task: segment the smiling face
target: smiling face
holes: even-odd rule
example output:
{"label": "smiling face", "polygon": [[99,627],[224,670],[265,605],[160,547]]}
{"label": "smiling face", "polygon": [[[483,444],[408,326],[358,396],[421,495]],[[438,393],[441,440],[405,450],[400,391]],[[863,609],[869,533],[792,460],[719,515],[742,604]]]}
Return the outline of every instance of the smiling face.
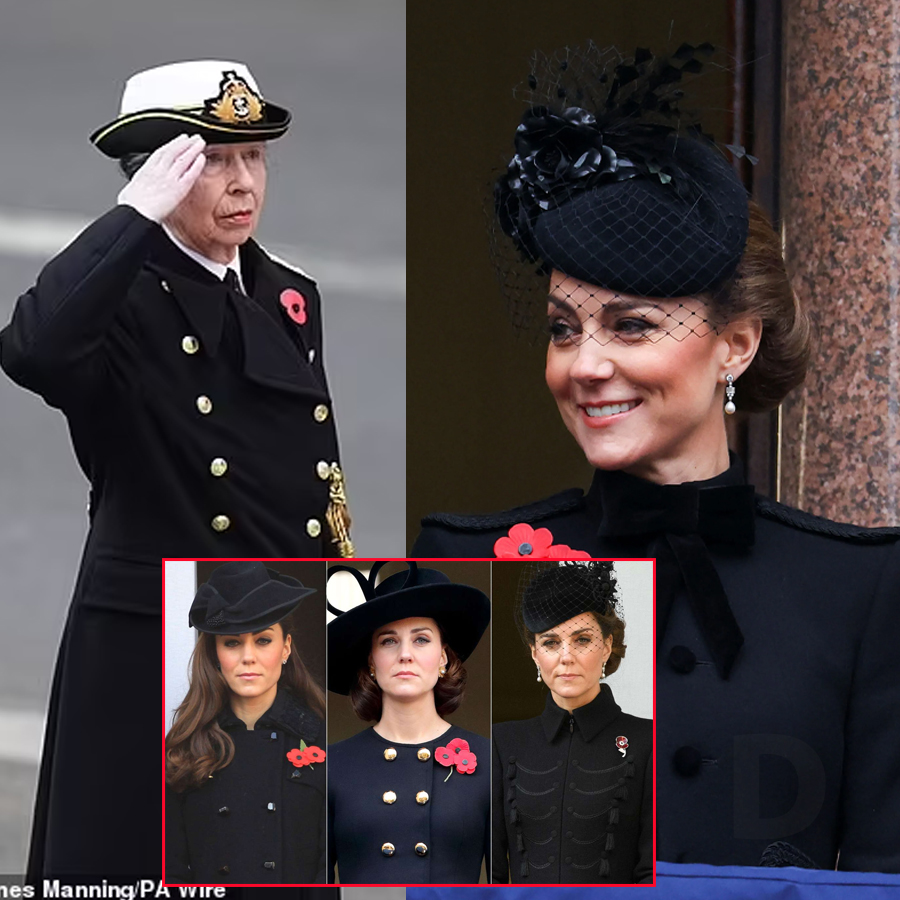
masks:
{"label": "smiling face", "polygon": [[222,676],[232,693],[245,698],[255,698],[271,693],[273,699],[283,667],[282,661],[287,659],[291,651],[291,635],[285,636],[279,623],[258,632],[235,635],[215,635],[216,652]]}
{"label": "smiling face", "polygon": [[531,650],[532,656],[540,671],[542,680],[550,690],[557,705],[567,709],[575,709],[592,701],[599,694],[601,671],[612,650],[612,636],[604,637],[596,618],[590,613],[582,613],[563,622],[545,632],[535,634],[535,640]]}
{"label": "smiling face", "polygon": [[187,246],[210,259],[227,265],[233,259],[238,247],[249,239],[256,230],[265,199],[267,177],[265,144],[261,142],[236,144],[208,145],[204,152],[206,160],[203,170],[187,196],[165,221]]}
{"label": "smiling face", "polygon": [[375,670],[375,679],[385,696],[400,701],[414,700],[433,690],[438,680],[440,666],[447,664],[447,654],[442,644],[439,628],[435,620],[424,617],[415,617],[395,621],[377,629],[373,635],[369,663]]}
{"label": "smiling face", "polygon": [[594,467],[606,470],[622,470],[653,481],[673,483],[712,477],[729,466],[723,410],[724,383],[728,372],[736,379],[751,361],[760,337],[756,321],[737,321],[715,331],[705,302],[691,298],[664,299],[631,297],[586,284],[553,271],[548,309],[550,336],[545,377],[565,423]]}

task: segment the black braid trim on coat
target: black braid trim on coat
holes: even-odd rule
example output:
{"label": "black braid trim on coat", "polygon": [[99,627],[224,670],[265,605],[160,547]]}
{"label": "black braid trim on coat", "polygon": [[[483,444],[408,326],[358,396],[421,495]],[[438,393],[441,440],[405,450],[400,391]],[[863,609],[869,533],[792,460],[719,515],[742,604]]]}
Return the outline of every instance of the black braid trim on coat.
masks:
{"label": "black braid trim on coat", "polygon": [[785,505],[764,496],[756,495],[756,510],[764,518],[808,532],[843,539],[862,544],[886,544],[900,540],[900,526],[871,528],[845,523],[839,523]]}

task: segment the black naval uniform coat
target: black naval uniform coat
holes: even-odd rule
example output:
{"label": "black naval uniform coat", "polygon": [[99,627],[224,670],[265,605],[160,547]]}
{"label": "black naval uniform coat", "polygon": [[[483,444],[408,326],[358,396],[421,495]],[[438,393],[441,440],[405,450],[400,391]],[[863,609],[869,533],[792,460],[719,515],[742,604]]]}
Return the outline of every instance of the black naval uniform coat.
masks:
{"label": "black naval uniform coat", "polygon": [[[414,745],[387,741],[371,728],[329,747],[329,826],[330,882],[336,861],[340,884],[478,884],[483,859],[490,860],[490,742],[485,738],[452,725],[440,738]],[[436,761],[436,751],[458,737],[466,741],[478,760],[475,771],[465,775]]]}
{"label": "black naval uniform coat", "polygon": [[[412,555],[425,557],[492,557],[495,542],[519,522],[550,530],[554,543],[590,553],[592,557],[657,558],[657,858],[673,862],[757,865],[770,844],[785,840],[809,856],[821,868],[900,873],[900,666],[900,528],[869,529],[837,524],[756,496],[745,483],[739,463],[710,481],[662,487],[619,472],[597,472],[589,492],[566,491],[540,503],[492,516],[428,516]],[[723,639],[731,632],[722,593],[744,642]]]}
{"label": "black naval uniform coat", "polygon": [[325,736],[324,723],[303,703],[281,688],[273,704],[250,729],[227,708],[218,719],[236,745],[232,763],[216,772],[201,788],[180,793],[166,789],[166,882],[176,884],[301,884],[325,882],[325,807],[326,763],[296,767],[287,756],[292,750],[300,748],[300,742],[324,748]]}
{"label": "black naval uniform coat", "polygon": [[[129,207],[120,205],[101,217],[44,268],[35,286],[18,300],[11,322],[0,334],[0,362],[10,377],[65,413],[78,462],[90,482],[90,527],[53,680],[28,869],[31,879],[46,874],[158,874],[161,813],[153,782],[133,773],[159,771],[156,743],[147,739],[147,711],[160,707],[159,672],[146,662],[160,658],[161,557],[316,557],[333,553],[325,522],[330,486],[318,473],[338,460],[337,439],[322,359],[320,300],[313,281],[273,261],[252,240],[241,248],[242,277],[252,298],[238,294],[176,247],[160,227]],[[278,301],[286,287],[305,295],[307,323],[294,324]]]}
{"label": "black naval uniform coat", "polygon": [[653,873],[653,721],[623,714],[606,684],[592,702],[571,712],[558,707],[548,691],[544,712],[536,718],[493,725],[493,800],[492,881],[496,884],[603,884],[652,883]]}

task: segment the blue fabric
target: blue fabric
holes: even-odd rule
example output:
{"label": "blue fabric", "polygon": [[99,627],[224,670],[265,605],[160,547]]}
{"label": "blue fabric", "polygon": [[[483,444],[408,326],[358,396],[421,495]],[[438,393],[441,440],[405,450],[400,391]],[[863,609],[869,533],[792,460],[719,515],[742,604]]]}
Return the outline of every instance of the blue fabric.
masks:
{"label": "blue fabric", "polygon": [[[654,898],[668,900],[742,900],[749,898],[776,898],[780,900],[853,900],[861,897],[867,900],[896,900],[900,897],[900,875],[891,875],[785,868],[720,867],[707,865],[681,865],[659,862],[657,866],[657,885]],[[593,894],[593,888],[580,886],[564,887],[524,887],[507,885],[478,889],[478,900],[577,900]],[[473,888],[451,887],[408,887],[406,900],[463,900]],[[634,900],[634,886],[619,887],[597,887],[597,900]]]}

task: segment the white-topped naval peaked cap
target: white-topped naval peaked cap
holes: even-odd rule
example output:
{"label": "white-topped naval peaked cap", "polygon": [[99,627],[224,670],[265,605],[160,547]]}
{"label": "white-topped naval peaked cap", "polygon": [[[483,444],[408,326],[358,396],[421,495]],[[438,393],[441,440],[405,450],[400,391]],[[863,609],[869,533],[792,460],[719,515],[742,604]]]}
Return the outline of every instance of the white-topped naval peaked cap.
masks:
{"label": "white-topped naval peaked cap", "polygon": [[157,66],[134,74],[126,82],[117,119],[98,129],[90,139],[106,155],[116,158],[135,152],[150,152],[181,133],[200,134],[207,142],[216,143],[269,140],[282,136],[289,127],[291,116],[288,111],[265,100],[253,75],[244,63],[224,60],[193,60]]}

